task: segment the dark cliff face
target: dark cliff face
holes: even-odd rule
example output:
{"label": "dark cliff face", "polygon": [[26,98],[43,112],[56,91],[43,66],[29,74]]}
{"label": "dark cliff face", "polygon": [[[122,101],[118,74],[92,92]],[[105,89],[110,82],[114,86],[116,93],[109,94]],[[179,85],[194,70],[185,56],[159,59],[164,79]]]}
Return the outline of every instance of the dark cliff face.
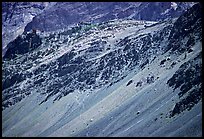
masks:
{"label": "dark cliff face", "polygon": [[174,18],[179,16],[189,8],[190,8],[190,3],[180,3],[179,1],[174,9],[171,2],[66,2],[64,3],[58,3],[51,9],[46,11],[38,16],[34,17],[33,21],[26,26],[25,31],[29,31],[30,29],[35,28],[46,31],[52,31],[66,27],[68,25],[76,24],[82,21],[85,22],[102,22],[114,19],[125,19],[129,18],[139,20],[157,21],[166,19],[167,18]]}
{"label": "dark cliff face", "polygon": [[5,59],[5,58],[7,59],[11,59],[15,58],[18,54],[25,54],[35,49],[41,45],[42,43],[41,39],[37,34],[33,33],[29,33],[29,34],[17,37],[14,41],[9,43],[8,45],[8,49],[5,54],[3,58]]}
{"label": "dark cliff face", "polygon": [[[178,101],[173,109],[170,113],[170,117],[172,117],[186,110],[191,110],[193,106],[197,104],[202,98],[202,79],[201,81],[202,76],[201,71],[202,73],[202,53],[199,53],[195,58],[186,62],[180,66],[178,70],[167,82],[167,84],[175,90],[175,89],[179,89],[179,91],[178,95],[180,100]],[[169,37],[170,41],[168,46],[171,53],[175,53],[180,54],[185,53],[185,55],[184,60],[188,54],[191,53],[194,45],[196,41],[202,41],[202,18],[201,14],[202,8],[201,4],[196,4],[190,9],[180,17],[178,19],[174,24],[174,26],[171,32]],[[187,40],[185,44],[182,43],[185,38]]]}
{"label": "dark cliff face", "polygon": [[54,4],[53,3],[47,2],[2,2],[2,58],[7,50],[7,45],[12,41],[16,39],[19,35],[23,34],[24,29],[27,24],[32,21],[32,18],[39,14],[44,10],[48,8],[50,4]]}
{"label": "dark cliff face", "polygon": [[201,89],[202,82],[201,77],[202,77],[201,73],[202,71],[201,52],[197,57],[192,60],[189,61],[180,66],[179,70],[167,81],[167,84],[175,90],[175,89],[179,88],[180,90],[178,94],[180,101],[176,103],[176,104],[172,111],[171,112],[170,117],[171,117],[182,112],[186,110],[188,110],[188,111],[192,109],[192,107],[200,101],[202,97],[202,87]]}
{"label": "dark cliff face", "polygon": [[[196,40],[195,36],[196,37],[197,35],[200,40],[202,37],[202,9],[201,4],[195,4],[195,5],[182,15],[180,16],[176,22],[175,22],[168,39],[169,39],[169,43],[167,47],[166,51],[171,50],[172,52],[176,51],[182,53],[185,51],[188,51],[192,46]],[[181,40],[185,40],[183,39],[188,38],[188,40],[186,44],[184,46]]]}

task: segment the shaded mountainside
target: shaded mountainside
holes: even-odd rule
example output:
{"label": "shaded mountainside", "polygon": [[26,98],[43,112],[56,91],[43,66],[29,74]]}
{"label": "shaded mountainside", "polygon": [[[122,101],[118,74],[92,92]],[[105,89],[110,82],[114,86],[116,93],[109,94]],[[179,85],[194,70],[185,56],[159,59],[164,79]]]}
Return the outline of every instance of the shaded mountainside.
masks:
{"label": "shaded mountainside", "polygon": [[[201,45],[202,39],[201,4],[195,4],[186,12],[176,19],[171,19],[158,22],[133,20],[129,19],[112,20],[100,23],[82,23],[73,27],[51,32],[37,33],[24,33],[8,44],[8,50],[3,58],[2,79],[2,128],[3,136],[202,136],[202,126],[199,121],[202,117],[201,107],[202,103],[201,75],[202,63],[201,59],[202,51]],[[182,127],[177,130],[177,126]]]}
{"label": "shaded mountainside", "polygon": [[[180,87],[181,92],[178,94],[180,98],[181,97],[188,93],[186,97],[181,99],[181,101],[176,104],[174,109],[172,113],[172,116],[185,110],[186,109],[190,110],[199,100],[201,100],[202,95],[201,80],[201,72],[202,68],[201,53],[199,55],[192,60],[189,61],[183,64],[179,69],[168,82],[169,86],[174,86],[174,89]],[[184,55],[189,55],[186,53],[190,53],[193,52],[192,47],[198,40],[202,41],[202,23],[201,6],[202,5],[199,4],[195,5],[189,10],[181,16],[178,18],[177,22],[174,23],[174,26],[170,35],[169,38],[170,41],[168,45],[168,50],[169,48],[171,52],[176,52],[181,53],[185,52],[186,54]],[[180,42],[177,40],[187,40],[186,42],[182,41]],[[178,32],[182,32],[183,33],[178,33]],[[178,25],[182,24],[182,26]],[[195,36],[199,36],[198,38]]]}
{"label": "shaded mountainside", "polygon": [[132,2],[2,2],[2,38],[3,42],[2,45],[3,51],[3,56],[7,50],[7,45],[12,41],[19,35],[32,29],[37,29],[41,31],[55,31],[64,28],[68,26],[77,24],[82,22],[87,22],[98,23],[114,19],[130,19],[147,20],[156,21],[165,19],[170,18],[174,18],[179,16],[193,5],[196,3],[192,2]]}
{"label": "shaded mountainside", "polygon": [[50,8],[54,3],[46,2],[2,2],[2,51],[3,57],[7,49],[6,47],[8,44],[9,43],[15,39],[24,32],[24,29],[27,24],[32,21],[32,18],[43,12],[46,9]]}
{"label": "shaded mountainside", "polygon": [[178,94],[180,101],[176,103],[176,104],[171,114],[171,116],[173,116],[182,112],[187,109],[187,110],[191,110],[191,108],[201,100],[202,96],[202,91],[201,84],[202,86],[201,75],[201,65],[202,67],[201,58],[201,52],[199,55],[192,60],[189,61],[181,65],[179,69],[173,76],[173,77],[168,80],[167,83],[169,86],[173,87],[174,90],[178,88],[180,88],[180,92]]}
{"label": "shaded mountainside", "polygon": [[[169,37],[169,42],[168,46],[166,50],[167,52],[170,48],[172,52],[173,51],[181,52],[182,53],[187,50],[188,51],[193,44],[194,46],[196,39],[195,41],[195,36],[202,36],[202,19],[201,4],[196,4],[194,6],[181,16],[178,19],[174,24],[174,26]],[[178,40],[185,40],[187,38],[188,40],[185,45],[184,43],[186,43]],[[201,38],[203,37],[198,37]],[[182,23],[182,27],[181,25]]]}
{"label": "shaded mountainside", "polygon": [[30,29],[35,28],[46,31],[52,31],[63,28],[69,25],[80,23],[81,21],[85,22],[89,22],[98,23],[110,20],[117,19],[131,19],[151,21],[156,21],[163,20],[169,18],[174,18],[179,16],[183,13],[195,3],[189,2],[151,2],[68,2],[62,3],[58,3],[52,8],[37,16],[33,18],[32,22],[31,22],[26,26],[25,31],[29,31]]}

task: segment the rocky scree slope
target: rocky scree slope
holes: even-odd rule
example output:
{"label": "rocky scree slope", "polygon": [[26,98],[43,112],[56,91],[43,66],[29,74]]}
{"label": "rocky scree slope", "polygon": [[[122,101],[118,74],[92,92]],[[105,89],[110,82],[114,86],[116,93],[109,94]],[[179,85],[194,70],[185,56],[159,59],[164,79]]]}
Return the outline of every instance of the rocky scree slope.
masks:
{"label": "rocky scree slope", "polygon": [[[196,111],[201,105],[202,100],[201,77],[201,51],[202,32],[201,23],[201,5],[198,3],[177,19],[158,22],[143,22],[135,20],[114,20],[97,24],[84,24],[54,32],[39,34],[24,33],[9,44],[9,48],[3,60],[3,78],[2,82],[3,86],[2,96],[3,124],[3,136],[93,136],[122,136],[120,135],[134,136],[161,135],[159,136],[183,134],[187,132],[166,132],[167,128],[172,131],[177,122],[173,121],[183,116],[188,115],[196,114],[200,115],[201,111]],[[133,107],[128,108],[127,105],[133,104],[135,98],[142,105],[132,105],[144,109],[143,113],[147,120],[154,121],[148,129],[145,121],[140,123],[143,125],[135,127],[130,124],[135,122],[130,122],[134,116],[127,113],[120,114],[124,108],[130,111]],[[163,110],[162,114],[172,121],[165,129],[166,122],[158,123],[158,112],[152,117],[147,116],[147,113],[155,109],[156,106],[166,106],[168,104],[170,108],[160,109]],[[87,121],[89,117],[84,117],[85,125],[81,126],[74,123],[87,114],[94,113],[102,115],[107,115],[96,121]],[[116,121],[110,122],[106,122],[112,116],[119,119],[123,117],[130,117],[130,121],[127,120],[117,125],[110,130]],[[152,89],[155,88],[156,94],[152,94],[150,98],[154,104],[148,105],[143,102],[150,101],[143,98],[149,92],[148,88]],[[122,99],[117,106],[110,104],[104,100],[115,100],[111,96]],[[164,103],[170,94],[175,97],[175,101]],[[102,105],[106,108],[101,113],[93,110]],[[133,84],[143,99],[138,100],[138,96],[134,89]],[[129,131],[129,127],[134,127],[131,129],[139,129],[137,133]],[[123,88],[131,91],[122,94],[122,88]],[[144,124],[147,129],[142,135],[139,131],[143,131]],[[196,136],[200,136],[200,128],[197,128]],[[183,118],[183,121],[190,121],[191,116],[187,118]],[[124,99],[118,96],[128,95]],[[161,85],[167,87],[163,91]],[[152,128],[158,126],[162,124],[161,128]],[[194,132],[189,132],[190,136],[194,135]],[[29,46],[27,50],[21,48]],[[43,123],[50,118],[50,122]],[[27,113],[25,118],[21,115]],[[140,110],[135,113],[140,115]],[[87,131],[83,126],[88,126]],[[189,126],[183,126],[182,130]],[[100,130],[98,126],[105,129]],[[73,131],[67,129],[72,127]],[[180,22],[184,23],[178,26]],[[22,43],[14,43],[18,41]],[[138,91],[137,87],[141,87]]]}

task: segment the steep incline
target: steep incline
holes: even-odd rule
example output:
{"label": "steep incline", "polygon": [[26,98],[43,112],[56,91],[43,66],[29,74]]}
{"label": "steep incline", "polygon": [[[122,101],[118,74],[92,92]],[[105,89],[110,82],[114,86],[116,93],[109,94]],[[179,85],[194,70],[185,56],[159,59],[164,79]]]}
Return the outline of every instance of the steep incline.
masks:
{"label": "steep incline", "polygon": [[3,57],[7,49],[6,47],[8,44],[9,43],[15,39],[24,32],[24,28],[26,27],[28,23],[32,21],[33,17],[34,17],[41,13],[45,10],[48,9],[54,5],[56,3],[44,2],[2,2],[2,47],[3,53]]}
{"label": "steep incline", "polygon": [[83,23],[80,25],[53,32],[47,32],[38,34],[26,33],[21,35],[8,45],[8,50],[4,57],[3,61],[2,122],[2,128],[3,136],[202,136],[202,113],[201,109],[202,103],[201,75],[202,63],[201,58],[202,30],[201,5],[198,3],[177,19],[156,22],[131,20],[114,20],[98,24],[93,24]]}
{"label": "steep incline", "polygon": [[166,19],[170,18],[174,18],[179,16],[192,6],[192,5],[196,3],[190,2],[58,2],[54,7],[39,15],[33,18],[32,22],[27,25],[25,29],[26,31],[32,29],[30,28],[35,28],[46,31],[52,31],[66,27],[66,26],[76,24],[82,22],[90,22],[97,23],[104,22],[109,20],[118,19],[131,19],[151,21],[157,21]]}
{"label": "steep incline", "polygon": [[152,21],[156,21],[171,18],[177,17],[188,9],[196,3],[192,2],[152,2],[104,2],[2,2],[2,39],[3,57],[6,51],[8,43],[14,40],[17,36],[22,34],[25,31],[29,31],[33,29],[37,29],[41,31],[55,31],[66,27],[72,25],[80,23],[81,21],[85,22],[89,22],[98,23],[107,21],[113,19],[132,19]]}

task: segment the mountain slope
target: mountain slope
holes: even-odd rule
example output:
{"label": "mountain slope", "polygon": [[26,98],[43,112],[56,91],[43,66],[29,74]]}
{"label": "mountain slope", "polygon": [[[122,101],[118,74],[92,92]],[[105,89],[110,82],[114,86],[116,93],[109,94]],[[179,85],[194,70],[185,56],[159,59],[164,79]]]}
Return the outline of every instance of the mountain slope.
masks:
{"label": "mountain slope", "polygon": [[174,18],[179,16],[188,9],[195,3],[191,2],[136,2],[60,2],[62,3],[57,3],[54,7],[39,15],[33,18],[32,22],[31,22],[26,26],[25,31],[29,31],[30,29],[35,28],[45,31],[52,31],[66,27],[67,25],[71,25],[79,23],[82,21],[85,22],[89,22],[98,23],[110,20],[117,19],[131,19],[151,21],[156,21],[163,20],[169,18]]}
{"label": "mountain slope", "polygon": [[20,35],[25,31],[27,32],[33,29],[37,29],[41,31],[55,31],[66,27],[72,25],[80,23],[81,21],[85,22],[89,22],[98,23],[106,21],[113,19],[134,19],[141,20],[156,21],[165,19],[178,17],[180,15],[193,5],[196,3],[192,2],[176,2],[178,3],[170,2],[2,2],[2,36],[3,44],[2,42],[3,53],[3,57],[7,49],[7,45],[12,41],[19,35]]}
{"label": "mountain slope", "polygon": [[[114,20],[106,22],[93,24],[83,23],[77,26],[53,32],[37,34],[25,33],[9,44],[8,50],[4,57],[3,65],[2,120],[2,128],[3,136],[202,136],[202,125],[201,121],[202,117],[201,69],[202,65],[201,56],[202,51],[201,4],[196,4],[177,19],[171,19],[159,22],[130,20]],[[21,48],[29,46],[28,50],[22,51]],[[185,23],[177,26],[181,22]]]}
{"label": "mountain slope", "polygon": [[54,5],[56,3],[44,2],[2,2],[2,47],[3,57],[7,49],[6,46],[18,36],[22,34],[24,32],[24,28],[26,27],[28,23],[32,21],[32,18],[43,12],[43,11],[48,9]]}

